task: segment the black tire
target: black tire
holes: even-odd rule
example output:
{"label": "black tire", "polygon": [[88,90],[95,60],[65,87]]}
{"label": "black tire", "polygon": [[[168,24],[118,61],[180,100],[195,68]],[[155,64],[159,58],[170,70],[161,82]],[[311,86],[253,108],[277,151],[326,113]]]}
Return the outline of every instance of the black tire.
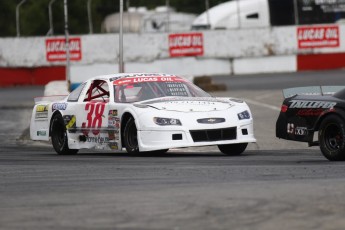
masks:
{"label": "black tire", "polygon": [[323,120],[320,126],[319,133],[319,139],[320,149],[322,153],[328,160],[333,161],[341,161],[345,160],[345,135],[344,120],[339,117],[335,115],[330,115]]}
{"label": "black tire", "polygon": [[124,129],[124,133],[123,136],[124,140],[123,142],[127,152],[130,154],[137,154],[139,153],[139,149],[137,137],[137,129],[135,123],[135,121],[133,117],[131,117],[127,122]]}
{"label": "black tire", "polygon": [[53,147],[57,154],[62,155],[72,155],[77,154],[78,150],[79,149],[69,149],[68,144],[67,135],[67,131],[62,117],[61,114],[57,114],[52,118],[51,125],[51,138]]}
{"label": "black tire", "polygon": [[237,144],[233,144],[223,145],[218,145],[219,150],[223,153],[230,156],[236,156],[242,154],[245,150],[248,144],[249,143],[241,143]]}

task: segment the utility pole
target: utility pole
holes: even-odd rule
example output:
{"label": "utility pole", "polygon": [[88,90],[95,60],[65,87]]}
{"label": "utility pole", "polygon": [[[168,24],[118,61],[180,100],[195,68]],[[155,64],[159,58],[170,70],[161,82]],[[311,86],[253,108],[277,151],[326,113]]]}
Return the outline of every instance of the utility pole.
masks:
{"label": "utility pole", "polygon": [[295,21],[295,25],[299,25],[299,21],[298,6],[298,1],[296,0],[294,0],[294,7]]}
{"label": "utility pole", "polygon": [[65,29],[65,39],[66,57],[66,79],[68,90],[70,91],[71,82],[70,81],[70,60],[69,43],[69,39],[68,22],[68,10],[67,1],[69,0],[64,0],[64,11]]}
{"label": "utility pole", "polygon": [[48,7],[49,19],[50,28],[48,32],[48,35],[54,35],[53,22],[52,6],[52,4],[57,0],[51,0],[49,3]]}
{"label": "utility pole", "polygon": [[28,0],[22,0],[16,7],[16,23],[17,37],[20,37],[20,12],[19,12],[21,5],[22,5]]}
{"label": "utility pole", "polygon": [[210,17],[209,12],[209,0],[205,0],[206,15],[207,19],[207,29],[210,29],[211,27]]}
{"label": "utility pole", "polygon": [[93,28],[92,17],[91,8],[92,0],[88,0],[87,5],[88,16],[89,26],[89,34],[93,34]]}
{"label": "utility pole", "polygon": [[123,54],[123,0],[120,0],[120,25],[119,42],[119,73],[124,73],[124,69]]}
{"label": "utility pole", "polygon": [[166,28],[166,32],[169,32],[170,30],[170,1],[168,0],[166,0],[166,7],[167,13],[166,11],[167,15],[167,21]]}

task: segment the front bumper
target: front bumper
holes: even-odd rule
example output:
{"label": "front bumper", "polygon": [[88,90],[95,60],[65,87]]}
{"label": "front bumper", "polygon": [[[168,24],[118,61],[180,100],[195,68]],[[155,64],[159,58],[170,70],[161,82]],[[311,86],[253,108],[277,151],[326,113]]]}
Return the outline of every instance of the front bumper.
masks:
{"label": "front bumper", "polygon": [[[174,148],[187,147],[207,146],[214,145],[234,144],[241,143],[249,143],[256,142],[253,131],[253,124],[251,120],[250,122],[242,124],[238,126],[226,127],[222,127],[223,131],[219,132],[220,129],[208,129],[205,135],[213,135],[212,137],[206,138],[202,137],[200,138],[192,137],[190,130],[180,127],[180,129],[170,130],[164,130],[160,131],[156,130],[138,130],[138,137],[139,147],[140,151],[149,151]],[[236,130],[236,134],[234,137],[230,137],[231,135],[226,134],[228,128],[233,128]],[[211,133],[215,133],[214,135]]]}

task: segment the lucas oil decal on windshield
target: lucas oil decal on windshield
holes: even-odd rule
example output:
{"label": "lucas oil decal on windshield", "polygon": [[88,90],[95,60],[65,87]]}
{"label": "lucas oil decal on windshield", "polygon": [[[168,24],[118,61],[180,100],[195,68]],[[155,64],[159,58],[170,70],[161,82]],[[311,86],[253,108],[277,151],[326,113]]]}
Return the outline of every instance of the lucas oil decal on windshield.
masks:
{"label": "lucas oil decal on windshield", "polygon": [[122,78],[115,81],[114,82],[113,84],[116,85],[120,85],[131,84],[147,82],[185,82],[185,80],[175,76],[161,77],[163,76],[149,76],[147,77],[134,77]]}

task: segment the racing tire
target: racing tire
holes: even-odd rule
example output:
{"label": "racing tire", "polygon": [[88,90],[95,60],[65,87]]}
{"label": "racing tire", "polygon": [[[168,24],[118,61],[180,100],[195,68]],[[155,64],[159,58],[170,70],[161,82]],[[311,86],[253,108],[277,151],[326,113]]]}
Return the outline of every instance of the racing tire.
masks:
{"label": "racing tire", "polygon": [[323,120],[320,126],[318,138],[319,140],[320,149],[322,153],[328,160],[333,161],[341,161],[345,160],[345,133],[344,120],[339,117],[335,115],[330,115]]}
{"label": "racing tire", "polygon": [[124,138],[124,142],[123,142],[127,152],[130,154],[137,154],[140,152],[139,149],[137,137],[137,129],[135,123],[135,121],[133,117],[131,117],[127,122],[124,129],[124,133],[123,138]]}
{"label": "racing tire", "polygon": [[249,143],[241,143],[237,144],[232,144],[222,145],[218,145],[219,150],[223,153],[230,156],[237,156],[243,153],[245,150],[248,144]]}
{"label": "racing tire", "polygon": [[77,154],[78,150],[79,149],[69,149],[68,144],[67,131],[62,117],[61,114],[58,114],[53,117],[51,125],[51,138],[53,147],[57,154],[62,155],[72,155]]}

